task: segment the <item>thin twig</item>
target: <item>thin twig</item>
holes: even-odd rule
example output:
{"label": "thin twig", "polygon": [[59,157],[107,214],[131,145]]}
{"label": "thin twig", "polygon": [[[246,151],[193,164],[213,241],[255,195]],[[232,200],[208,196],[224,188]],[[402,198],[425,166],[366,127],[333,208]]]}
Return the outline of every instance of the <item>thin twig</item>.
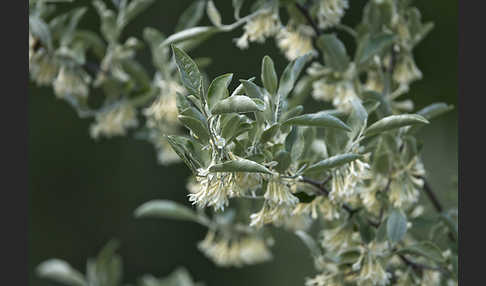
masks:
{"label": "thin twig", "polygon": [[417,263],[409,259],[405,256],[401,254],[399,254],[400,259],[407,265],[411,267],[416,271],[430,270],[434,271],[438,271],[442,273],[447,276],[449,276],[449,272],[444,269],[440,267],[436,267],[419,263]]}
{"label": "thin twig", "polygon": [[312,18],[307,8],[302,5],[298,3],[295,3],[296,8],[299,10],[306,19],[309,24],[313,29],[317,36],[321,35],[323,33],[319,28]]}
{"label": "thin twig", "polygon": [[424,182],[424,187],[423,189],[425,193],[433,205],[437,212],[442,213],[443,211],[443,207],[438,198],[431,188],[430,185],[427,180],[423,177],[422,178]]}
{"label": "thin twig", "polygon": [[[330,191],[325,188],[325,184],[326,184],[330,181],[331,177],[328,178],[322,182],[317,181],[306,177],[302,177],[302,182],[312,185],[318,189],[320,194],[322,195],[329,196],[329,192]],[[354,215],[354,214],[360,210],[357,209],[353,209],[347,205],[343,203],[343,208],[349,213],[350,217]]]}

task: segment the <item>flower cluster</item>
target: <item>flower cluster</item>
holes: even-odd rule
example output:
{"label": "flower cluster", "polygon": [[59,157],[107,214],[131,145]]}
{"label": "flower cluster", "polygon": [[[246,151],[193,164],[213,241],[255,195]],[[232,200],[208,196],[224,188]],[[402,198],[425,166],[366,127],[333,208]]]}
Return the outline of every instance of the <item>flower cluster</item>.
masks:
{"label": "flower cluster", "polygon": [[240,267],[244,265],[250,265],[265,262],[272,259],[272,255],[268,248],[267,243],[264,239],[255,235],[246,235],[236,238],[227,238],[210,231],[209,231],[204,239],[198,243],[198,248],[217,265],[225,267],[232,266]]}
{"label": "flower cluster", "polygon": [[[420,13],[406,1],[370,0],[365,5],[361,21],[356,27],[347,27],[345,13],[352,3],[346,0],[282,1],[254,1],[249,15],[240,18],[243,1],[234,1],[235,23],[222,25],[223,18],[213,1],[195,1],[185,12],[173,35],[166,36],[152,28],[145,28],[143,37],[150,50],[155,71],[152,77],[135,56],[143,45],[136,37],[120,39],[127,24],[152,2],[144,0],[123,1],[112,10],[102,1],[92,2],[100,17],[100,35],[78,30],[79,19],[87,10],[78,8],[54,18],[46,17],[51,6],[45,0],[29,1],[29,74],[36,84],[52,86],[56,96],[72,105],[81,117],[92,117],[91,136],[95,138],[127,135],[133,128],[135,137],[147,140],[155,146],[159,162],[166,164],[181,161],[193,172],[187,184],[188,200],[196,210],[173,202],[159,200],[146,203],[136,210],[137,217],[163,216],[192,221],[208,228],[207,236],[198,244],[198,249],[218,266],[237,267],[270,261],[274,228],[281,228],[299,236],[312,253],[316,274],[304,281],[306,286],[337,285],[454,285],[457,274],[457,227],[453,213],[440,210],[440,218],[431,218],[430,237],[437,237],[437,233],[448,233],[436,243],[419,239],[412,230],[418,224],[427,224],[421,217],[428,214],[418,202],[423,190],[430,196],[416,132],[436,117],[452,109],[446,104],[438,102],[417,111],[412,100],[399,100],[400,96],[407,94],[412,83],[424,77],[413,58],[413,50],[432,28],[431,23],[422,23]],[[260,78],[240,79],[235,89],[230,92],[233,73],[222,74],[211,80],[203,69],[210,62],[204,58],[192,59],[187,53],[214,34],[232,31],[242,26],[242,35],[234,41],[240,49],[272,39],[289,62],[281,73],[277,73],[273,60],[267,55],[262,59]],[[309,98],[330,103],[331,108],[309,113],[303,110]],[[91,107],[90,93],[100,90],[104,96],[100,108]],[[213,26],[196,26],[205,13]],[[346,32],[353,43],[351,50],[340,38]]]}

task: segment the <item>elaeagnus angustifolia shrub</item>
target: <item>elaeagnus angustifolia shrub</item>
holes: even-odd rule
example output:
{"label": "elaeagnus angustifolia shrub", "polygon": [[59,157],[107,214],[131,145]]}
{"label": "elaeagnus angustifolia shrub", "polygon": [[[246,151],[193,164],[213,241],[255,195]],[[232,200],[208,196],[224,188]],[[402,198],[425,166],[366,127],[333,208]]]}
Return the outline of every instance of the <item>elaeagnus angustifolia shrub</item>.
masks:
{"label": "elaeagnus angustifolia shrub", "polygon": [[[92,119],[89,135],[95,140],[103,137],[132,136],[152,142],[161,165],[184,163],[193,173],[187,180],[187,205],[161,199],[147,202],[134,211],[137,218],[156,217],[190,221],[207,227],[207,236],[194,246],[219,267],[242,267],[272,260],[273,228],[280,228],[296,234],[308,248],[315,265],[315,275],[301,279],[304,285],[457,285],[457,209],[444,209],[427,182],[427,172],[421,158],[421,145],[415,134],[453,107],[439,102],[417,111],[412,100],[399,98],[409,92],[412,83],[423,78],[414,58],[414,49],[433,28],[433,24],[423,21],[419,10],[405,0],[369,0],[364,7],[359,24],[353,27],[340,22],[354,1],[342,0],[233,0],[234,14],[221,15],[215,1],[193,1],[181,15],[170,36],[146,26],[142,39],[121,35],[128,24],[155,1],[149,0],[94,1],[56,14],[61,1],[29,0],[29,78],[37,84],[51,87],[55,96],[71,105],[80,117]],[[240,36],[227,44],[243,49],[272,39],[288,63],[283,70],[276,70],[271,56],[260,55],[261,70],[254,70],[254,77],[237,79],[229,72],[210,80],[203,69],[212,62],[232,59],[191,58],[192,51],[216,34],[241,30]],[[115,252],[117,243],[112,240],[96,258],[88,260],[84,275],[60,259],[47,260],[37,267],[39,275],[68,285],[87,286],[122,286],[121,259]],[[138,286],[171,285],[187,286],[196,285],[186,270],[180,268],[167,278],[141,277]],[[85,30],[79,24],[90,5],[100,18],[99,30]],[[305,100],[325,101],[333,108],[309,114],[302,106]],[[151,52],[153,75],[137,60],[136,54]],[[419,196],[430,199],[437,212],[426,217]],[[103,95],[101,104],[94,108],[89,99],[95,90]],[[205,16],[210,20],[211,26],[198,25]],[[340,39],[344,35],[353,40],[347,45]],[[238,82],[235,89],[229,90],[230,82]],[[413,229],[420,224],[421,234]]]}

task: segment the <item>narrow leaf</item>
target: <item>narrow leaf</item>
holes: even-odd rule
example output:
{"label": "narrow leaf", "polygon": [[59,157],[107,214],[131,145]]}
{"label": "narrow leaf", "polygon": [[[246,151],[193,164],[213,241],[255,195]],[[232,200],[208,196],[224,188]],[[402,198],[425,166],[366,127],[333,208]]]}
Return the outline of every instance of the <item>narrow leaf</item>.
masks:
{"label": "narrow leaf", "polygon": [[317,43],[321,50],[323,51],[325,63],[334,69],[341,72],[345,72],[349,64],[349,58],[346,51],[344,44],[333,34],[326,34],[318,37]]}
{"label": "narrow leaf", "polygon": [[207,2],[206,11],[208,17],[214,26],[220,27],[222,25],[222,21],[220,12],[217,9],[213,1],[211,0]]}
{"label": "narrow leaf", "polygon": [[418,255],[426,257],[433,260],[437,262],[444,262],[445,260],[442,254],[442,251],[433,243],[429,241],[425,241],[417,244],[411,245],[398,250],[397,253],[406,254]]}
{"label": "narrow leaf", "polygon": [[390,130],[399,128],[405,126],[419,124],[427,124],[430,122],[422,116],[415,114],[403,114],[401,115],[392,115],[381,119],[370,126],[365,130],[364,134],[367,136],[371,136]]}
{"label": "narrow leaf", "polygon": [[387,220],[387,236],[390,242],[394,243],[399,242],[403,238],[406,233],[407,229],[407,221],[405,216],[401,211],[397,209],[393,209]]}
{"label": "narrow leaf", "polygon": [[167,200],[153,200],[143,204],[136,209],[134,213],[136,218],[169,218],[179,220],[183,220],[197,222],[199,223],[201,221],[198,215],[191,209],[185,206],[175,202]]}
{"label": "narrow leaf", "polygon": [[424,108],[416,113],[424,117],[425,119],[430,120],[443,114],[453,109],[454,107],[445,103],[434,103]]}
{"label": "narrow leaf", "polygon": [[191,28],[195,26],[201,19],[204,14],[205,1],[203,0],[197,0],[199,1],[194,1],[181,15],[175,29],[176,33],[177,32]]}
{"label": "narrow leaf", "polygon": [[229,161],[211,166],[209,170],[211,172],[250,172],[261,173],[272,174],[272,172],[268,169],[262,165],[250,160],[240,158],[240,159]]}
{"label": "narrow leaf", "polygon": [[302,115],[291,118],[285,121],[282,125],[288,125],[286,124],[295,125],[312,126],[321,127],[328,127],[340,129],[348,131],[351,131],[351,128],[339,119],[331,115],[325,113],[319,112],[320,113],[306,114]]}
{"label": "narrow leaf", "polygon": [[245,90],[246,95],[252,98],[264,99],[263,98],[263,96],[261,92],[259,87],[254,83],[248,80],[240,80]]}
{"label": "narrow leaf", "polygon": [[210,106],[212,106],[222,99],[228,96],[229,93],[227,89],[232,79],[233,75],[234,74],[228,73],[230,74],[225,74],[217,77],[212,81],[208,89],[208,99]]}
{"label": "narrow leaf", "polygon": [[234,9],[234,16],[236,20],[240,19],[240,11],[243,4],[244,0],[232,0],[232,2]]}
{"label": "narrow leaf", "polygon": [[173,45],[172,44],[172,48],[181,79],[181,80],[184,85],[191,93],[195,94],[199,94],[199,89],[202,82],[202,78],[197,66],[195,63],[184,51]]}
{"label": "narrow leaf", "polygon": [[358,48],[356,58],[359,65],[363,64],[369,60],[375,55],[383,51],[392,45],[396,38],[396,36],[392,34],[386,33],[382,33],[373,37],[368,35],[362,40],[361,44]]}
{"label": "narrow leaf", "polygon": [[180,42],[185,41],[190,39],[193,40],[201,38],[206,38],[216,33],[221,31],[219,28],[215,27],[201,26],[197,26],[199,27],[195,27],[180,31],[170,36],[161,43],[162,47],[163,46],[171,44],[175,44]]}
{"label": "narrow leaf", "polygon": [[258,102],[246,96],[236,95],[238,96],[232,96],[222,100],[216,103],[213,108],[212,111],[213,114],[236,113],[243,113],[263,111],[264,109],[263,102]]}
{"label": "narrow leaf", "polygon": [[210,134],[205,124],[196,118],[183,115],[179,115],[178,118],[184,125],[192,131],[194,135],[198,137],[201,141],[205,143],[208,142]]}
{"label": "narrow leaf", "polygon": [[265,56],[263,59],[262,64],[262,70],[261,75],[263,84],[265,88],[270,94],[274,95],[277,90],[278,80],[273,61],[272,60],[269,56]]}
{"label": "narrow leaf", "polygon": [[56,259],[50,259],[43,262],[37,267],[37,272],[40,277],[46,278],[66,285],[79,286],[83,286],[88,285],[81,273],[74,269],[66,262],[62,260]]}
{"label": "narrow leaf", "polygon": [[280,79],[278,93],[282,98],[286,98],[293,88],[295,83],[306,63],[311,59],[312,56],[309,52],[308,54],[301,56],[294,60],[289,63],[285,69]]}
{"label": "narrow leaf", "polygon": [[322,171],[337,167],[351,162],[361,157],[361,156],[357,154],[348,153],[346,154],[341,154],[330,157],[312,165],[308,167],[305,171],[307,173],[318,171]]}
{"label": "narrow leaf", "polygon": [[316,242],[309,234],[301,230],[297,230],[295,233],[302,241],[307,247],[310,251],[313,257],[317,258],[318,257],[321,255],[321,251]]}

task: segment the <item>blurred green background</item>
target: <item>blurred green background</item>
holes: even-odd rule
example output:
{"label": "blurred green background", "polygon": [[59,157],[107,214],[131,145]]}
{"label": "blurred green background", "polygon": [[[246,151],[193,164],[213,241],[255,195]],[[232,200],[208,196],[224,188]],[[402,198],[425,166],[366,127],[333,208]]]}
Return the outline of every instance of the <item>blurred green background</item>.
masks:
{"label": "blurred green background", "polygon": [[[205,229],[197,224],[167,220],[134,220],[133,209],[150,199],[170,199],[188,205],[185,186],[189,170],[182,164],[164,167],[157,164],[154,150],[150,144],[127,137],[96,141],[90,139],[88,131],[90,120],[80,120],[72,109],[64,102],[55,98],[50,88],[39,88],[29,82],[28,107],[29,124],[28,151],[29,208],[28,261],[30,285],[57,285],[36,277],[34,268],[43,260],[54,257],[69,261],[74,267],[84,272],[87,257],[93,257],[110,238],[118,238],[121,242],[120,253],[124,259],[125,281],[132,283],[145,272],[163,277],[180,265],[187,267],[195,279],[210,285],[303,285],[303,277],[313,274],[313,265],[307,250],[297,238],[287,233],[276,231],[279,237],[274,248],[274,261],[244,268],[217,268],[197,250],[195,244],[205,236]],[[416,103],[417,109],[439,100],[457,106],[457,63],[457,1],[416,1],[425,21],[433,21],[436,29],[416,48],[416,61],[424,76],[423,80],[412,85],[409,95]],[[457,145],[457,109],[422,130],[420,136],[424,140],[423,158],[432,185],[447,206],[457,205],[457,192],[453,181],[457,179],[458,168]],[[207,56],[215,59],[207,71],[211,77],[233,71],[236,79],[259,75],[261,59],[267,53],[275,60],[277,71],[281,72],[287,62],[271,40],[262,45],[253,43],[247,51],[238,50],[231,41],[242,33],[241,28],[231,33],[218,34],[194,51],[192,56]],[[175,1],[158,1],[127,28],[125,35],[140,35],[143,27],[152,26],[169,35],[173,30],[178,16],[193,1],[179,0]],[[352,25],[359,21],[364,0],[351,0],[351,11],[345,16],[345,22]],[[214,1],[222,14],[224,24],[233,20],[231,1]],[[91,9],[81,25],[95,29],[98,25],[98,18]],[[150,53],[146,49],[139,58],[150,67]]]}

